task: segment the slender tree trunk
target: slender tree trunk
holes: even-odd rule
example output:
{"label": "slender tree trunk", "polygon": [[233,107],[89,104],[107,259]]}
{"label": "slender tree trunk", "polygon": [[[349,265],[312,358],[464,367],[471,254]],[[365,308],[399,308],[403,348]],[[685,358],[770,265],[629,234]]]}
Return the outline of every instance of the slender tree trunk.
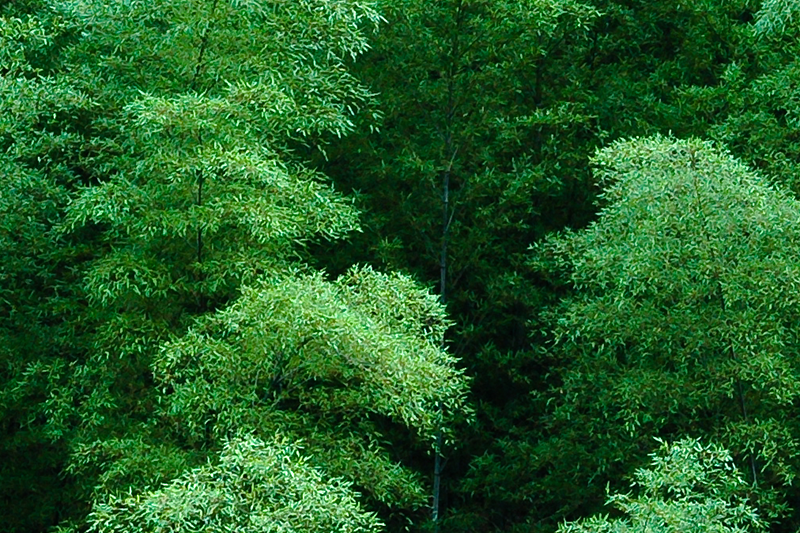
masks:
{"label": "slender tree trunk", "polygon": [[[450,180],[453,165],[457,151],[453,138],[453,123],[456,112],[456,95],[455,78],[458,73],[458,66],[461,52],[460,33],[463,15],[463,0],[458,0],[455,5],[455,27],[452,33],[451,48],[447,68],[447,99],[445,111],[445,124],[442,132],[443,140],[443,160],[447,162],[442,175],[442,225],[439,263],[440,267],[440,303],[444,306],[447,302],[447,277],[449,230],[452,217],[450,205]],[[433,494],[432,519],[435,533],[439,531],[441,513],[442,479],[443,472],[446,461],[442,454],[444,442],[442,427],[437,430],[435,457]],[[440,401],[439,408],[440,415],[443,419],[443,406]]]}
{"label": "slender tree trunk", "polygon": [[196,90],[198,81],[202,68],[204,57],[208,47],[210,27],[214,17],[219,0],[213,0],[210,11],[208,23],[203,30],[199,47],[198,56],[190,85],[192,90]]}
{"label": "slender tree trunk", "polygon": [[[449,181],[451,169],[449,165],[444,173],[442,183],[442,237],[440,249],[440,289],[439,298],[442,305],[446,305],[447,267],[447,250],[449,227]],[[437,431],[434,470],[433,498],[432,517],[434,524],[434,531],[439,532],[439,518],[441,499],[441,481],[444,464],[444,459],[442,455],[443,439],[443,432],[440,426]],[[440,401],[438,408],[441,416],[443,413],[443,406]],[[452,144],[448,137],[447,145]]]}
{"label": "slender tree trunk", "polygon": [[[196,63],[192,78],[190,84],[191,90],[196,90],[202,68],[205,55],[208,48],[210,33],[210,28],[213,21],[219,0],[213,0],[209,13],[209,18],[201,36]],[[202,226],[199,225],[196,231],[196,250],[197,262],[202,264],[203,256],[203,235]],[[197,179],[197,195],[196,204],[202,207],[203,197],[204,176],[200,172]],[[198,141],[202,145],[202,132],[199,132]]]}
{"label": "slender tree trunk", "polygon": [[[198,48],[198,53],[194,70],[190,83],[191,90],[197,90],[199,79],[202,69],[204,60],[209,44],[211,26],[214,20],[215,15],[219,0],[213,0],[210,8],[208,21],[203,29]],[[199,223],[196,229],[196,259],[198,264],[203,263],[203,231],[202,224]],[[198,207],[203,205],[203,190],[205,177],[202,172],[198,172],[197,177],[197,189],[196,204]],[[197,296],[197,305],[199,309],[205,310],[208,304],[198,291]],[[198,145],[203,145],[203,132],[198,131]],[[202,276],[198,274],[198,282]]]}
{"label": "slender tree trunk", "polygon": [[[445,121],[442,133],[444,159],[446,166],[442,175],[442,239],[439,251],[439,301],[444,306],[447,302],[447,247],[449,238],[452,215],[450,211],[450,179],[457,150],[453,138],[453,122],[456,112],[456,94],[455,79],[458,74],[458,65],[461,53],[460,33],[463,16],[463,0],[458,0],[455,5],[455,26],[450,44],[450,54],[447,67],[447,99],[444,116]],[[434,533],[438,533],[441,514],[442,490],[442,475],[446,461],[442,453],[445,440],[440,426],[436,434],[436,456],[434,460],[433,475],[433,507],[431,515]],[[444,419],[443,406],[439,402],[439,414]]]}

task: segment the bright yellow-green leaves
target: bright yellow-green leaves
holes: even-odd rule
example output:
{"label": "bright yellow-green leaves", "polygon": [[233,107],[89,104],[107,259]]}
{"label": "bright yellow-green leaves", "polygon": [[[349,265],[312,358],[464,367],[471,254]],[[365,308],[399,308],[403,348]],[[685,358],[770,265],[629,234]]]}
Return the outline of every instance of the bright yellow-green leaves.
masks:
{"label": "bright yellow-green leaves", "polygon": [[[187,335],[164,346],[154,365],[154,375],[164,394],[165,414],[191,443],[201,441],[210,434],[225,436],[241,428],[258,428],[261,435],[284,429],[329,456],[337,456],[346,440],[347,461],[334,460],[326,467],[341,475],[351,473],[350,478],[367,487],[386,484],[378,478],[394,470],[398,482],[390,482],[395,493],[415,492],[412,502],[419,505],[422,492],[417,481],[406,477],[380,453],[376,453],[367,433],[353,440],[347,425],[369,420],[373,414],[393,419],[429,438],[441,422],[438,404],[442,402],[450,413],[461,408],[467,391],[461,373],[454,369],[455,360],[441,349],[445,319],[435,298],[418,288],[405,276],[380,274],[361,267],[330,283],[318,275],[280,276],[245,289],[235,304],[199,322]],[[378,497],[390,503],[389,492]]]}
{"label": "bright yellow-green leaves", "polygon": [[[251,424],[256,423],[262,409],[271,409],[288,401],[313,413],[352,417],[371,412],[393,418],[429,436],[437,426],[437,402],[445,401],[451,409],[459,407],[466,390],[458,372],[452,370],[455,360],[441,349],[444,319],[440,305],[402,276],[388,276],[361,268],[352,271],[336,282],[326,282],[320,275],[280,277],[246,288],[235,304],[201,322],[186,337],[166,345],[156,361],[156,377],[171,393],[169,410],[191,434],[205,430],[209,422],[221,424],[220,432],[227,433],[236,412],[250,411]],[[366,291],[372,284],[384,293]],[[195,394],[196,387],[208,388],[203,394]]]}

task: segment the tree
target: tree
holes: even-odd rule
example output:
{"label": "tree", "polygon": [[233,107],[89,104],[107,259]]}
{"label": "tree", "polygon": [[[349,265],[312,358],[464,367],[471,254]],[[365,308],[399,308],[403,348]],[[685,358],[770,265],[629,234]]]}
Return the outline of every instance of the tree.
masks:
{"label": "tree", "polygon": [[797,94],[798,76],[797,51],[799,30],[797,12],[799,6],[793,1],[769,0],[762,3],[759,10],[754,13],[754,22],[742,32],[741,48],[745,54],[726,67],[722,83],[717,87],[697,88],[687,95],[686,106],[703,108],[710,119],[707,136],[724,143],[736,155],[796,193],[800,188],[797,177],[800,166],[800,146],[797,142]]}
{"label": "tree", "polygon": [[[457,324],[450,334],[453,348],[474,379],[473,392],[478,414],[474,430],[462,434],[459,453],[451,449],[447,470],[453,530],[506,530],[514,526],[547,529],[563,518],[561,505],[539,504],[542,490],[530,458],[538,440],[545,439],[538,421],[543,405],[529,400],[532,391],[544,389],[550,361],[535,354],[543,339],[542,309],[560,297],[562,288],[551,286],[526,264],[526,247],[554,230],[583,227],[595,215],[591,202],[597,191],[587,160],[597,147],[620,137],[675,131],[682,135],[710,136],[709,128],[728,117],[726,67],[735,63],[749,76],[760,66],[754,56],[767,47],[753,47],[751,21],[755,11],[752,1],[606,1],[582,2],[540,1],[510,2],[392,2],[384,12],[388,22],[356,71],[377,93],[385,115],[379,134],[363,131],[333,144],[323,165],[341,189],[357,191],[365,209],[364,230],[346,246],[327,247],[321,263],[339,272],[356,259],[379,262],[434,282],[441,273],[442,183],[448,183],[447,248],[448,309]],[[744,114],[747,108],[731,112],[732,117]],[[757,138],[746,146],[758,150]]]}
{"label": "tree", "polygon": [[[171,495],[157,486],[168,481],[204,493],[208,474],[207,461],[243,433],[268,443],[277,431],[308,444],[316,474],[297,468],[308,479],[328,475],[334,495],[354,482],[376,509],[408,509],[426,501],[419,480],[395,460],[383,428],[403,426],[429,445],[440,401],[458,412],[465,396],[465,379],[440,344],[448,323],[436,300],[407,277],[356,268],[332,282],[306,265],[304,247],[317,239],[337,239],[358,228],[358,211],[298,154],[300,145],[321,146],[330,138],[350,132],[356,112],[370,113],[371,95],[348,71],[348,63],[366,50],[368,33],[381,19],[373,4],[343,0],[314,0],[286,3],[241,1],[65,2],[21,3],[5,8],[1,54],[12,59],[3,74],[3,164],[38,188],[35,193],[14,191],[0,203],[4,213],[13,200],[28,206],[31,236],[43,225],[39,244],[14,248],[25,261],[7,264],[12,277],[47,281],[30,294],[30,315],[44,315],[57,335],[33,349],[15,329],[3,406],[10,426],[28,424],[30,441],[21,450],[52,444],[69,455],[51,468],[67,472],[75,501],[63,505],[80,524],[93,502],[123,501],[122,493]],[[127,523],[129,504],[104,508],[106,523]]]}
{"label": "tree", "polygon": [[297,445],[277,437],[268,444],[252,437],[233,439],[224,446],[218,462],[194,469],[162,488],[137,496],[112,496],[110,500],[98,504],[90,517],[91,532],[149,532],[194,531],[201,529],[210,533],[220,533],[233,530],[243,532],[278,531],[320,533],[339,531],[347,533],[378,532],[381,525],[375,516],[362,510],[348,485],[340,480],[329,480],[307,464]]}
{"label": "tree", "polygon": [[792,24],[797,13],[800,9],[800,5],[794,0],[768,0],[763,2],[757,16],[756,27],[756,31],[761,34],[765,34],[782,33]]}
{"label": "tree", "polygon": [[663,533],[702,532],[731,532],[764,531],[766,526],[746,498],[748,486],[737,469],[729,452],[718,446],[702,444],[699,440],[685,438],[670,444],[662,442],[659,450],[652,454],[650,468],[636,469],[632,485],[637,495],[615,494],[609,497],[608,504],[614,506],[626,516],[619,518],[610,518],[606,515],[564,524],[558,529],[559,533],[589,533],[614,532],[618,533],[653,532]]}
{"label": "tree", "polygon": [[62,169],[54,160],[52,155],[75,142],[74,131],[48,131],[43,125],[56,114],[74,109],[80,97],[56,81],[38,73],[47,66],[36,61],[46,56],[53,45],[53,28],[48,22],[25,14],[27,5],[20,3],[0,5],[0,174],[3,183],[0,189],[0,346],[0,416],[2,432],[0,451],[5,459],[0,469],[0,508],[7,510],[4,527],[11,531],[36,529],[44,530],[67,505],[69,485],[59,474],[67,455],[65,443],[43,437],[39,417],[30,404],[49,400],[47,385],[35,377],[38,369],[57,359],[62,348],[66,330],[63,319],[66,299],[59,287],[68,260],[59,251],[59,235],[53,228],[61,219],[69,196]]}
{"label": "tree", "polygon": [[[520,387],[508,377],[517,369],[509,352],[527,350],[526,317],[537,304],[520,297],[530,285],[525,264],[527,244],[543,231],[538,216],[547,202],[561,191],[554,167],[574,168],[583,164],[581,155],[565,148],[592,127],[582,103],[559,98],[566,91],[579,91],[561,69],[552,89],[541,79],[558,69],[548,55],[565,53],[566,43],[582,42],[597,12],[585,3],[570,1],[419,1],[386,2],[387,25],[376,38],[374,47],[354,69],[377,91],[384,117],[380,135],[355,135],[333,144],[324,166],[340,188],[357,191],[365,209],[364,233],[351,241],[351,246],[325,250],[324,264],[337,271],[354,259],[375,261],[436,283],[457,324],[450,336],[454,350],[474,377],[475,396],[486,401],[481,425],[459,439],[460,457],[448,446],[448,477],[455,478],[466,469],[470,449],[482,450],[500,421],[493,420]],[[454,483],[447,482],[441,494],[442,510],[434,509],[434,520],[444,518]],[[440,459],[429,467],[438,483],[445,463]],[[452,526],[485,520],[475,516]]]}
{"label": "tree", "polygon": [[799,431],[792,409],[798,395],[799,305],[794,289],[800,279],[797,261],[799,202],[714,145],[696,140],[684,141],[660,137],[619,141],[600,151],[594,159],[598,181],[605,187],[598,220],[582,231],[559,234],[537,248],[537,263],[566,280],[575,291],[552,315],[554,326],[552,387],[546,397],[551,407],[543,420],[552,432],[551,440],[541,442],[536,452],[548,474],[581,483],[614,477],[639,454],[651,436],[666,438],[690,432],[706,435],[728,447],[748,474],[754,495],[759,493],[766,518],[775,518],[787,510],[769,494],[780,489],[786,496],[798,469],[796,446]]}

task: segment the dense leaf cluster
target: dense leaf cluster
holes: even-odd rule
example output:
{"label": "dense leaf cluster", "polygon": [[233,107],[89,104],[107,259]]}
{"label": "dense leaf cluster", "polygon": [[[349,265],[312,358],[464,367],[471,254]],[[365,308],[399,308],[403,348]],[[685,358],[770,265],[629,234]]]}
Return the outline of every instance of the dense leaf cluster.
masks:
{"label": "dense leaf cluster", "polygon": [[485,532],[794,531],[800,523],[796,479],[800,470],[800,266],[800,129],[800,16],[796,2],[785,0],[441,0],[11,0],[0,4],[0,512],[5,531],[390,531]]}

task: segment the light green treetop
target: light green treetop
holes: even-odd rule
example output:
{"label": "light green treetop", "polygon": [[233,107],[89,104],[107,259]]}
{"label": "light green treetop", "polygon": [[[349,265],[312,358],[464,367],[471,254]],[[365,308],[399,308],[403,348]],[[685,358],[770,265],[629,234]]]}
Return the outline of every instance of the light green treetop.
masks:
{"label": "light green treetop", "polygon": [[766,36],[785,33],[786,29],[796,23],[796,19],[797,15],[800,10],[800,4],[795,0],[765,0],[757,14],[756,18],[755,29],[756,33],[762,36]]}
{"label": "light green treetop", "polygon": [[554,314],[556,344],[551,354],[560,358],[559,383],[553,387],[551,428],[569,427],[560,437],[581,449],[599,446],[586,457],[593,464],[584,472],[607,473],[639,448],[643,438],[691,431],[712,436],[744,460],[749,477],[763,489],[792,482],[797,472],[797,431],[793,421],[793,406],[800,391],[800,295],[800,248],[800,203],[723,151],[707,142],[656,137],[619,141],[597,153],[597,175],[604,188],[598,220],[582,231],[562,233],[539,247],[538,264],[563,274],[575,291]]}
{"label": "light green treetop", "polygon": [[203,531],[209,533],[224,533],[234,531],[241,533],[366,533],[379,531],[382,525],[374,515],[363,510],[346,481],[328,479],[309,465],[297,445],[277,435],[267,443],[253,437],[240,437],[227,442],[220,454],[218,461],[192,470],[159,489],[134,496],[116,496],[96,506],[89,518],[90,531],[101,533],[127,532],[168,533],[179,531]]}
{"label": "light green treetop", "polygon": [[560,525],[558,533],[740,533],[764,531],[766,526],[746,497],[748,485],[737,469],[729,452],[722,447],[704,444],[698,440],[685,438],[670,444],[664,443],[653,453],[649,468],[639,468],[634,474],[632,484],[635,494],[612,494],[606,502],[623,513],[622,517],[599,516]]}

